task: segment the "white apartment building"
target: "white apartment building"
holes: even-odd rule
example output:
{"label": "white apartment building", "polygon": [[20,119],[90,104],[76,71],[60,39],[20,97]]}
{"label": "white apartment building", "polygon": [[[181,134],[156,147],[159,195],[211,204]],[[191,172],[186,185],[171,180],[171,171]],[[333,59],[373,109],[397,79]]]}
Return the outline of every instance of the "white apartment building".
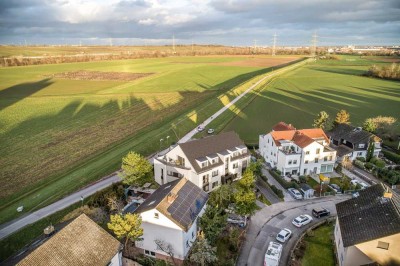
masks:
{"label": "white apartment building", "polygon": [[292,126],[281,122],[275,125],[270,133],[259,136],[259,150],[265,161],[275,168],[281,171],[282,175],[308,175],[332,172],[336,159],[336,151],[329,147],[329,140],[323,130],[319,128],[297,130]]}
{"label": "white apartment building", "polygon": [[218,135],[206,137],[201,139],[193,140],[179,144],[171,149],[168,153],[155,159],[154,162],[154,173],[155,181],[161,185],[184,177],[208,193],[222,184],[231,182],[242,177],[242,171],[250,164],[250,153],[243,142],[235,132],[226,132]]}
{"label": "white apartment building", "polygon": [[171,261],[170,255],[163,251],[158,244],[162,243],[164,247],[168,246],[172,247],[175,263],[181,265],[186,257],[197,236],[197,221],[204,212],[208,198],[208,194],[198,187],[186,179],[184,178],[165,184],[159,188],[142,204],[133,213],[140,213],[142,220],[143,236],[141,241],[136,241],[135,245],[137,250],[147,256],[165,260]]}

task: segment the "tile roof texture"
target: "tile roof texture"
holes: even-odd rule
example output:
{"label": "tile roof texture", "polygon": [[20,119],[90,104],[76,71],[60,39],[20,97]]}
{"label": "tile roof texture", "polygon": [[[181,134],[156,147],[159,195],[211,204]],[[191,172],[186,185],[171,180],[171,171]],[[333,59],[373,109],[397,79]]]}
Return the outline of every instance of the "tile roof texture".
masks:
{"label": "tile roof texture", "polygon": [[284,122],[279,122],[279,123],[273,126],[272,129],[274,131],[283,131],[292,130],[296,130],[296,128],[294,128],[291,124],[287,124]]}
{"label": "tile roof texture", "polygon": [[231,131],[216,135],[203,138],[202,139],[192,140],[185,143],[179,144],[180,147],[187,157],[196,172],[202,172],[210,169],[215,167],[215,165],[211,166],[206,169],[200,167],[196,161],[197,158],[205,157],[212,154],[218,153],[223,154],[227,150],[236,150],[236,147],[240,146],[245,147],[244,142],[240,138],[237,133]]}
{"label": "tile roof texture", "polygon": [[84,214],[77,218],[22,260],[16,265],[23,266],[41,265],[46,266],[73,265],[107,265],[120,249],[121,243],[113,237],[102,228]]}
{"label": "tile roof texture", "polygon": [[[400,233],[400,195],[390,189],[382,184],[376,184],[365,189],[359,192],[359,196],[336,204],[338,219],[344,247],[352,246],[361,243],[387,236],[394,234]],[[388,191],[392,193],[392,198],[384,198],[384,193]]]}
{"label": "tile roof texture", "polygon": [[315,141],[320,139],[324,139],[325,141],[329,142],[329,140],[325,133],[322,129],[318,128],[317,128],[312,129],[293,130],[281,131],[272,131],[271,134],[277,146],[281,146],[280,141],[283,140],[287,140],[292,141],[297,145],[302,148],[303,148],[309,145]]}
{"label": "tile roof texture", "polygon": [[[180,227],[186,232],[191,226],[208,200],[208,194],[185,178],[180,179],[163,185],[158,189],[143,203],[135,210],[135,213],[141,213],[153,209],[155,209],[167,217]],[[174,197],[173,201],[169,201],[171,197]]]}
{"label": "tile roof texture", "polygon": [[381,139],[375,135],[367,131],[362,130],[357,130],[357,128],[353,126],[346,124],[338,124],[331,130],[326,133],[331,137],[331,138],[336,140],[343,139],[350,142],[354,144],[357,143],[368,143],[371,138],[375,141],[380,141]]}

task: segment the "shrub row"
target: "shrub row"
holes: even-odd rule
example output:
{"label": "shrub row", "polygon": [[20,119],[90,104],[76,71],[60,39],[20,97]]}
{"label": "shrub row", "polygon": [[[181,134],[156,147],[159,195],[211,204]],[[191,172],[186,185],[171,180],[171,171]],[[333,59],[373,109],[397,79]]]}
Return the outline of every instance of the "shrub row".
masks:
{"label": "shrub row", "polygon": [[281,199],[285,198],[284,197],[284,195],[282,191],[283,190],[278,189],[275,185],[271,185],[270,187],[277,196]]}
{"label": "shrub row", "polygon": [[299,187],[297,183],[293,182],[288,182],[281,177],[280,175],[280,171],[278,170],[269,170],[270,174],[277,180],[277,182],[281,184],[283,188],[287,189],[290,188],[294,188],[298,189]]}
{"label": "shrub row", "polygon": [[386,158],[393,162],[397,164],[400,164],[400,155],[397,154],[389,151],[383,150],[382,152]]}

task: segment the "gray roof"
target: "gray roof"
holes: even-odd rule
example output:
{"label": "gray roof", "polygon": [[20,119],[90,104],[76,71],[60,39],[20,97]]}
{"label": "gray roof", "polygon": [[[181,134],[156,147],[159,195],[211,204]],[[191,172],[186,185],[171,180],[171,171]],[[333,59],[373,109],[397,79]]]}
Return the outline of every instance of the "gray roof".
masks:
{"label": "gray roof", "polygon": [[[344,247],[352,246],[361,243],[387,236],[394,234],[400,233],[400,195],[388,188],[382,184],[376,184],[359,192],[359,196],[340,203],[336,204],[337,213]],[[383,198],[384,194],[387,190],[392,193],[392,198]]]}
{"label": "gray roof", "polygon": [[[135,210],[135,213],[141,213],[153,209],[157,210],[174,222],[185,231],[189,229],[208,200],[208,194],[185,178],[165,184],[158,189],[142,204]],[[168,195],[173,195],[177,197],[171,202],[168,201]]]}
{"label": "gray roof", "polygon": [[310,188],[312,187],[305,183],[300,183],[299,185],[303,191],[312,190],[314,189],[312,188]]}
{"label": "gray roof", "polygon": [[[237,133],[231,131],[216,135],[207,137],[200,139],[189,141],[185,143],[179,144],[179,145],[187,157],[196,172],[201,172],[205,170],[200,167],[195,160],[199,158],[205,157],[209,155],[217,153],[222,154],[228,154],[225,150],[236,150],[236,147],[244,146],[244,142],[240,139]],[[211,168],[217,165],[213,165]]]}
{"label": "gray roof", "polygon": [[[378,137],[371,133],[367,131],[360,129],[362,130],[357,130],[357,128],[353,126],[346,124],[338,124],[331,130],[327,132],[327,135],[333,139],[338,140],[343,139],[350,142],[354,144],[359,143],[363,143],[368,144],[371,138],[375,138],[380,140]],[[363,150],[367,149],[367,147],[366,146]],[[357,147],[354,148],[357,150]]]}
{"label": "gray roof", "polygon": [[330,146],[331,147],[337,151],[337,156],[340,157],[341,157],[350,153],[354,150],[342,144],[338,146],[331,143]]}

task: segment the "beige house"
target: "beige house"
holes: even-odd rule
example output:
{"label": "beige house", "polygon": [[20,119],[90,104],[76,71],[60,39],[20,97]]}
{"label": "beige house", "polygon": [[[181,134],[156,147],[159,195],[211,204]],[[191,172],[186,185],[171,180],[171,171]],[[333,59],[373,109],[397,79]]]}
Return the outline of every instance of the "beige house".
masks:
{"label": "beige house", "polygon": [[121,243],[84,214],[82,214],[23,259],[16,265],[23,266],[52,266],[69,265],[114,266],[122,266]]}
{"label": "beige house", "polygon": [[377,184],[359,192],[358,196],[343,202],[336,204],[337,212],[337,219],[334,233],[339,266],[378,265],[400,265],[400,195],[393,191],[389,188],[382,184]]}

